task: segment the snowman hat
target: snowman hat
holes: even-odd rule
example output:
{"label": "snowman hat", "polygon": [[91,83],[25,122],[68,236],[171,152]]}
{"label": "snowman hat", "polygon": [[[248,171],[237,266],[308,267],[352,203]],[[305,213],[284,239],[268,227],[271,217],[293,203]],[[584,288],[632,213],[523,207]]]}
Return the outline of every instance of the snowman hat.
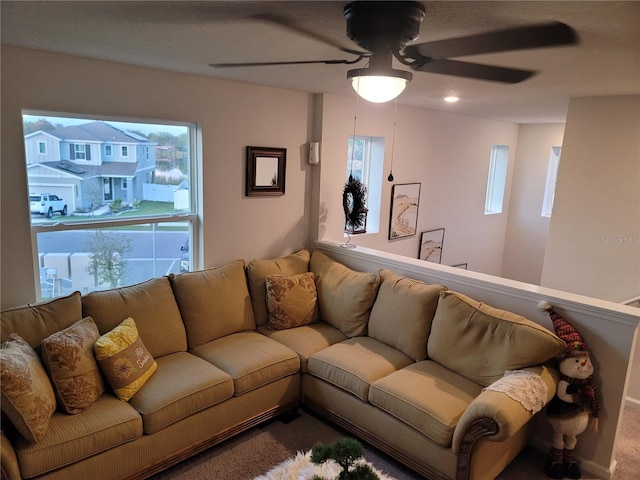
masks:
{"label": "snowman hat", "polygon": [[564,354],[574,354],[578,352],[582,352],[588,354],[590,351],[586,343],[577,330],[560,315],[554,311],[553,307],[546,301],[541,301],[538,305],[541,309],[548,312],[553,323],[554,329],[558,337],[565,342],[565,347]]}

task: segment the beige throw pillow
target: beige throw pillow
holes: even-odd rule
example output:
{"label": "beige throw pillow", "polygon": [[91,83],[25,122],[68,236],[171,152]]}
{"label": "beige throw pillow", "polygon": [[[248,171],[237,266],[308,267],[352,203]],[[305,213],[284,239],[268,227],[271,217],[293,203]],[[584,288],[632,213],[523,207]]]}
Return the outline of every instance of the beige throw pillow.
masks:
{"label": "beige throw pillow", "polygon": [[378,294],[370,315],[367,335],[401,351],[416,361],[424,360],[427,356],[427,339],[430,333],[432,320],[438,304],[439,294],[446,288],[440,285],[428,284],[398,275],[389,270],[384,269],[379,272],[381,282]]}
{"label": "beige throw pillow", "polygon": [[266,296],[265,283],[267,276],[275,274],[286,275],[292,275],[309,272],[310,251],[304,249],[288,256],[274,259],[253,259],[247,266],[247,273],[250,293],[255,317],[255,321],[258,326],[267,324],[269,315],[266,300]]}
{"label": "beige throw pillow", "polygon": [[428,356],[442,365],[484,386],[489,385],[503,376],[506,370],[514,370],[543,363],[561,353],[564,348],[564,342],[553,333],[540,325],[514,313],[498,309],[476,301],[462,294],[450,291],[441,292],[428,341]]}
{"label": "beige throw pillow", "polygon": [[91,317],[86,317],[67,328],[49,336],[42,341],[42,359],[62,408],[69,414],[78,414],[95,402],[104,393],[104,383],[94,355],[94,344],[100,335],[97,327]]}
{"label": "beige throw pillow", "polygon": [[377,294],[380,281],[378,274],[367,272],[358,272],[332,259],[320,251],[314,251],[311,257],[310,268],[315,277],[319,309],[322,320],[340,330],[349,337],[366,335],[370,311]]}
{"label": "beige throw pillow", "polygon": [[29,442],[37,442],[46,434],[50,420],[56,408],[56,401],[53,389],[39,358],[31,346],[17,334],[13,333],[0,346],[0,366],[1,408],[21,435]]}
{"label": "beige throw pillow", "polygon": [[265,280],[266,290],[267,307],[269,313],[268,328],[278,330],[307,325],[317,320],[317,295],[313,272],[308,272],[292,276],[276,275],[269,275]]}

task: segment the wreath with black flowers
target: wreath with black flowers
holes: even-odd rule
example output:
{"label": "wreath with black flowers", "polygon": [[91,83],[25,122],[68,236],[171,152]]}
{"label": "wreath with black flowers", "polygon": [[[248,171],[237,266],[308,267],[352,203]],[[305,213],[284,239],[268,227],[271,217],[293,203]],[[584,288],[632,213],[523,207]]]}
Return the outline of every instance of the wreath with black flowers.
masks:
{"label": "wreath with black flowers", "polygon": [[365,226],[367,213],[366,203],[367,187],[358,179],[350,175],[348,180],[344,187],[343,194],[343,208],[345,215],[345,227],[353,233]]}

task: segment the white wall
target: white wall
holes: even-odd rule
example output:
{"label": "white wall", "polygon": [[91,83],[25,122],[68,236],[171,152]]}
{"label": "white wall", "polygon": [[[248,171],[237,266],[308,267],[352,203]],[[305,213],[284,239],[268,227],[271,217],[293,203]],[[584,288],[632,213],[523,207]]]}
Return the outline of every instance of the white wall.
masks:
{"label": "white wall", "polygon": [[[393,143],[394,102],[379,105],[359,100],[356,127],[356,135],[379,136],[385,137],[385,162],[380,225],[380,233],[353,236],[352,243],[414,258],[418,257],[421,231],[444,227],[445,233],[442,262],[449,265],[466,262],[472,270],[499,275],[502,269],[502,260],[507,221],[511,180],[518,139],[518,125],[514,124],[421,109],[398,106],[395,139]],[[322,117],[322,159],[319,167],[321,172],[319,199],[320,211],[319,238],[344,242],[343,231],[344,219],[341,201],[346,172],[347,140],[354,131],[355,99],[323,94]],[[395,240],[388,240],[390,205],[392,184],[421,183],[417,235]],[[496,144],[511,145],[506,196],[503,214],[484,216],[484,208],[486,187],[491,146]],[[391,166],[392,144],[394,144],[393,161],[394,183],[385,181]]]}
{"label": "white wall", "polygon": [[563,141],[564,124],[544,124],[540,125],[520,125],[511,198],[503,261],[502,277],[539,285],[541,277],[550,219],[541,215],[550,152],[552,146],[561,146]]}
{"label": "white wall", "polygon": [[[99,115],[144,117],[167,120],[198,122],[202,125],[203,161],[201,177],[203,192],[202,214],[204,266],[213,266],[233,259],[272,258],[306,246],[308,242],[308,213],[311,170],[304,153],[309,131],[312,96],[305,93],[262,87],[69,56],[3,46],[1,57],[2,106],[1,185],[1,303],[3,308],[36,300],[31,242],[21,109],[30,109]],[[287,148],[286,195],[275,198],[244,198],[245,170],[245,147],[249,145]]]}
{"label": "white wall", "polygon": [[554,208],[543,266],[542,285],[618,302],[640,295],[640,96],[620,96],[618,97],[572,99],[569,105]]}

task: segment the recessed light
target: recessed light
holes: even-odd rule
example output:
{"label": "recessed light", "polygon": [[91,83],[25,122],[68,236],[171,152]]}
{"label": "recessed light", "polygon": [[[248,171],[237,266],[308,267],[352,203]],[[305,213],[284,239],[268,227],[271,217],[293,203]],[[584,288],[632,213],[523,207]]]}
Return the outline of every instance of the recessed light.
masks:
{"label": "recessed light", "polygon": [[460,99],[459,97],[455,96],[446,96],[448,97],[444,97],[444,101],[448,103],[455,103],[459,101]]}

